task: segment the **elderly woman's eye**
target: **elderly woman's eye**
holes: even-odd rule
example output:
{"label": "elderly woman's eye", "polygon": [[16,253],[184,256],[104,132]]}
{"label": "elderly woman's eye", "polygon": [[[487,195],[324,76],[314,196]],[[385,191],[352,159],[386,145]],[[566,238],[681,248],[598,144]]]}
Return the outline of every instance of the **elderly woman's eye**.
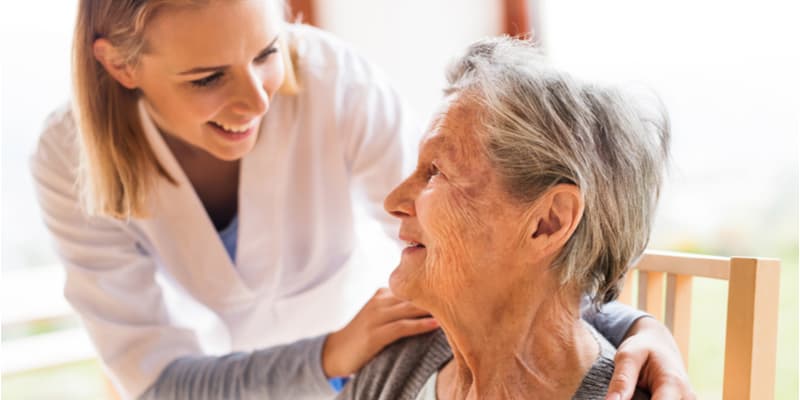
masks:
{"label": "elderly woman's eye", "polygon": [[428,169],[427,176],[427,180],[429,180],[429,181],[434,177],[440,175],[440,171],[438,167],[434,164],[431,164]]}

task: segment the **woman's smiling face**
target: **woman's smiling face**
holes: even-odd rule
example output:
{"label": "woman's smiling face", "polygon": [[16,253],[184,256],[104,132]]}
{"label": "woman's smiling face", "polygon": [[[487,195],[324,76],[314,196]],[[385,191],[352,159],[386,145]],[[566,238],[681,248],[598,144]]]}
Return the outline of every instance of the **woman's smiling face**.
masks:
{"label": "woman's smiling face", "polygon": [[159,129],[222,160],[236,160],[248,153],[254,145],[261,120],[269,108],[270,100],[283,83],[285,72],[278,37],[282,21],[273,0],[238,0],[234,1],[215,1],[201,7],[168,7],[159,11],[148,26],[145,35],[147,46],[133,70],[136,86],[142,92],[150,113]]}
{"label": "woman's smiling face", "polygon": [[413,301],[419,306],[433,310],[438,302],[453,303],[467,290],[471,292],[496,289],[492,281],[502,285],[503,279],[486,279],[500,271],[496,268],[515,261],[525,233],[521,228],[526,208],[511,199],[502,186],[498,175],[492,167],[475,127],[477,119],[474,107],[467,102],[451,98],[445,105],[445,111],[436,116],[421,144],[416,171],[389,194],[384,204],[387,211],[401,219],[400,238],[410,245],[403,251],[400,263],[391,276],[390,287],[399,296]]}

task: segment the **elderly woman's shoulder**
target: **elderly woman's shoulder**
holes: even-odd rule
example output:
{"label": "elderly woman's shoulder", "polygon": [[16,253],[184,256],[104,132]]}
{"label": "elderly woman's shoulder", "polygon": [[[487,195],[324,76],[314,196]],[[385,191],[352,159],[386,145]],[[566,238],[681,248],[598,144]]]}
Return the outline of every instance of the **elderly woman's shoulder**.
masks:
{"label": "elderly woman's shoulder", "polygon": [[416,393],[433,373],[437,371],[448,361],[452,358],[452,353],[443,331],[437,330],[433,332],[401,339],[388,346],[364,367],[358,373],[338,398],[343,399],[391,399],[402,398],[404,393]]}
{"label": "elderly woman's shoulder", "polygon": [[[604,398],[611,381],[615,367],[615,360],[616,348],[590,324],[584,323],[587,329],[592,335],[597,342],[599,349],[599,353],[597,358],[590,369],[585,376],[578,390],[573,398],[578,400],[589,399]],[[631,400],[646,400],[650,398],[649,394],[637,388]]]}

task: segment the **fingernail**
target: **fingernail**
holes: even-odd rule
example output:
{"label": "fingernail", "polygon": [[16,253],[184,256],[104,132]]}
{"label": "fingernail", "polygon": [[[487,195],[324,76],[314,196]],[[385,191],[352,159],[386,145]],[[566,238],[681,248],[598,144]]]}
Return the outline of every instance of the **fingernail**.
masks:
{"label": "fingernail", "polygon": [[621,400],[621,395],[618,393],[613,393],[609,395],[608,395],[605,400]]}

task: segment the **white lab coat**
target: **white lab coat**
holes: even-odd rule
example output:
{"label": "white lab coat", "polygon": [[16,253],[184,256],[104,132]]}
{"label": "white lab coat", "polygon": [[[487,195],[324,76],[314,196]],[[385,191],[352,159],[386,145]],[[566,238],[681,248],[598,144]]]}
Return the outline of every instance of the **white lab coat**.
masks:
{"label": "white lab coat", "polygon": [[88,216],[80,209],[75,183],[78,156],[75,124],[68,109],[52,115],[32,157],[32,168],[44,216],[66,271],[65,296],[78,312],[104,362],[127,395],[138,395],[154,382],[161,370],[176,357],[204,352],[196,330],[179,325],[166,306],[161,285],[162,277],[217,317],[230,350],[249,350],[269,344],[270,331],[281,331],[283,319],[302,320],[310,335],[331,327],[329,315],[338,303],[319,297],[332,292],[320,289],[341,270],[354,249],[352,186],[362,189],[371,211],[391,231],[396,223],[382,211],[382,199],[402,179],[402,135],[416,135],[419,125],[409,118],[396,94],[370,65],[330,35],[308,27],[290,26],[286,33],[297,46],[301,93],[296,96],[276,95],[263,122],[255,148],[242,159],[239,195],[239,233],[235,266],[231,261],[201,203],[158,131],[140,103],[140,113],[147,137],[159,161],[178,182],[176,187],[161,178],[152,197],[152,218],[127,221]]}

